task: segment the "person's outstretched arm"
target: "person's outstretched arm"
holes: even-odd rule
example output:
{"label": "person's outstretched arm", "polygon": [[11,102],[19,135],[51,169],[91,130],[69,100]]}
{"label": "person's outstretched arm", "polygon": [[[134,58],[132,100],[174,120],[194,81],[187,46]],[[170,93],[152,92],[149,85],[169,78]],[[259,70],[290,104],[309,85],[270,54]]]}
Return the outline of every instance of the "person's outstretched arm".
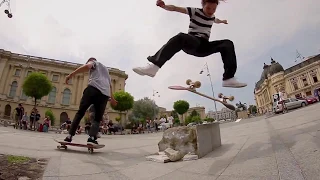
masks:
{"label": "person's outstretched arm", "polygon": [[188,14],[187,8],[175,6],[176,5],[167,5],[164,3],[165,2],[161,0],[157,0],[157,1],[156,5],[168,11],[172,11],[179,12],[184,14]]}

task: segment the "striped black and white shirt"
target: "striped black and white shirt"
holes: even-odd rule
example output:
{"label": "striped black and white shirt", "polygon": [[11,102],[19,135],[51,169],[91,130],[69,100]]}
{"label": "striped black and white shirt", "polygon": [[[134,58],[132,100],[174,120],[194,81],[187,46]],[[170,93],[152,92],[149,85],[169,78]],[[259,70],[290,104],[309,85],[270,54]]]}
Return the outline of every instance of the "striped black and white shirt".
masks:
{"label": "striped black and white shirt", "polygon": [[209,40],[211,32],[211,28],[214,22],[215,23],[216,23],[216,19],[214,15],[212,17],[208,17],[204,14],[203,9],[197,8],[188,7],[186,8],[190,18],[190,23],[189,27],[188,34],[191,34]]}

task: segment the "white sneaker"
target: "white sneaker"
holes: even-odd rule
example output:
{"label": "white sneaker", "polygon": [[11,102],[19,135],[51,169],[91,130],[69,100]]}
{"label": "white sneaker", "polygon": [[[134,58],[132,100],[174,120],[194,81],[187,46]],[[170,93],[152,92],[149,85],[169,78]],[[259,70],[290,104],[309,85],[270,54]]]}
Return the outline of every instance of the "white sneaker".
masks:
{"label": "white sneaker", "polygon": [[222,86],[224,87],[239,88],[245,87],[248,85],[245,83],[238,82],[236,78],[230,78],[230,79],[223,81]]}
{"label": "white sneaker", "polygon": [[145,75],[152,77],[154,77],[160,68],[157,66],[153,64],[148,64],[148,65],[143,67],[139,67],[133,68],[133,71],[140,75],[144,76]]}

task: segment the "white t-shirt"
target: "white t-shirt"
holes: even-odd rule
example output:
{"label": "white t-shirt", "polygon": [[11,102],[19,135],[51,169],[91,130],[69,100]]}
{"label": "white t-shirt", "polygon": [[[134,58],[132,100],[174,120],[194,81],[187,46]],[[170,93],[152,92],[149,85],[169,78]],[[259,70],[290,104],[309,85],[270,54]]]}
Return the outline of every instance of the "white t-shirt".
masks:
{"label": "white t-shirt", "polygon": [[173,122],[173,117],[171,116],[168,118],[169,124],[172,124]]}
{"label": "white t-shirt", "polygon": [[279,100],[282,101],[284,100],[284,94],[281,92],[279,92]]}

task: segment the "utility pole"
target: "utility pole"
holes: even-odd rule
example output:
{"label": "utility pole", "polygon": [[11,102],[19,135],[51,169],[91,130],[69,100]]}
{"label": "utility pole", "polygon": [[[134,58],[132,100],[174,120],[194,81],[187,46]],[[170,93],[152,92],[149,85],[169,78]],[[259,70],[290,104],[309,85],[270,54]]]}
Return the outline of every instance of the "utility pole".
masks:
{"label": "utility pole", "polygon": [[[206,62],[204,66],[205,66],[200,72],[200,74],[202,74],[204,69],[207,71],[207,75],[209,78],[211,85],[211,87],[213,98],[215,98],[214,92],[213,85],[212,81],[211,76],[207,62]],[[215,114],[215,120],[217,120],[218,115],[217,111],[216,102],[214,101],[215,110],[216,114],[215,112],[216,116]]]}

